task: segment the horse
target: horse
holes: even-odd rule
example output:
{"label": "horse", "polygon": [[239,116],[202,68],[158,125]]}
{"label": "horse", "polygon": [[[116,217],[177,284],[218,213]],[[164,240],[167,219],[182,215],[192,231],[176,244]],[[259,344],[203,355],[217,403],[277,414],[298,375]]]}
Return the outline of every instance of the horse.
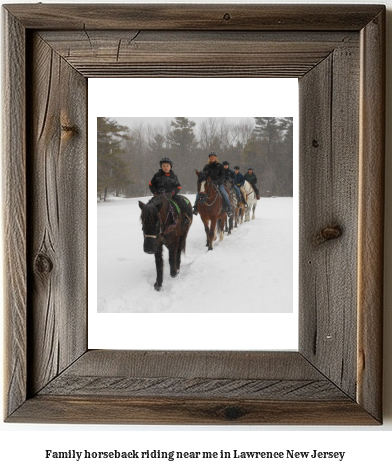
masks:
{"label": "horse", "polygon": [[180,212],[178,205],[165,194],[159,194],[154,197],[146,204],[139,200],[139,206],[141,210],[141,219],[144,238],[143,248],[145,253],[150,254],[155,254],[155,258],[157,277],[154,286],[155,290],[160,291],[162,287],[163,279],[163,256],[162,258],[163,244],[167,247],[169,254],[170,274],[172,278],[176,278],[180,271],[181,259],[181,253],[185,252],[186,244],[186,240],[192,221],[192,207],[190,202],[183,196],[180,197],[186,200],[188,209],[187,216],[190,223],[184,224],[185,214]]}
{"label": "horse", "polygon": [[217,229],[220,235],[219,241],[222,241],[224,236],[224,223],[226,219],[226,212],[224,209],[224,204],[223,199],[217,187],[206,173],[195,170],[198,177],[197,187],[199,196],[197,206],[197,210],[201,218],[204,225],[207,239],[206,246],[208,247],[208,251],[213,249],[213,241],[217,239],[216,233]]}
{"label": "horse", "polygon": [[255,219],[255,210],[257,205],[257,201],[256,194],[252,186],[249,182],[245,180],[244,187],[246,193],[247,199],[247,203],[248,207],[246,208],[245,209],[245,222],[248,222],[250,219],[250,213],[252,210],[252,219]]}
{"label": "horse", "polygon": [[[242,217],[241,224],[243,220],[243,213],[244,205],[238,197],[233,185],[228,185],[227,188],[229,191],[230,202],[231,201],[234,213],[230,218],[226,218],[225,227],[225,231],[230,235],[233,228],[237,228],[240,221],[240,212]],[[234,226],[232,225],[234,221]]]}

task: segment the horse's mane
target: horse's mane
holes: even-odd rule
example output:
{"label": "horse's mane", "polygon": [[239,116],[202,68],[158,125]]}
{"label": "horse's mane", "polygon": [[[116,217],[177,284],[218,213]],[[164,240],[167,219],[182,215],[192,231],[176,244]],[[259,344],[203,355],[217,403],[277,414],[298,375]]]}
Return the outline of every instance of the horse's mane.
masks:
{"label": "horse's mane", "polygon": [[198,178],[198,183],[202,183],[200,182],[205,181],[207,180],[207,174],[205,172],[201,171]]}
{"label": "horse's mane", "polygon": [[147,202],[142,211],[140,219],[143,223],[153,222],[157,219],[159,219],[159,216],[160,204],[163,203],[163,197],[161,196],[154,196]]}

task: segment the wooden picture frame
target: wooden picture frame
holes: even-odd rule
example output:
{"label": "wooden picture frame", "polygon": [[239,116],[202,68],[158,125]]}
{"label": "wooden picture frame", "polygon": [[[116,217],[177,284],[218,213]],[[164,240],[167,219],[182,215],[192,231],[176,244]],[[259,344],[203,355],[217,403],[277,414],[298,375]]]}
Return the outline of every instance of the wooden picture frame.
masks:
{"label": "wooden picture frame", "polygon": [[[87,5],[4,5],[4,139],[5,319],[6,328],[5,419],[10,422],[77,423],[370,425],[382,423],[382,332],[384,125],[385,105],[385,6],[377,5]],[[300,94],[300,161],[299,352],[131,351],[87,350],[87,77],[298,77]]]}

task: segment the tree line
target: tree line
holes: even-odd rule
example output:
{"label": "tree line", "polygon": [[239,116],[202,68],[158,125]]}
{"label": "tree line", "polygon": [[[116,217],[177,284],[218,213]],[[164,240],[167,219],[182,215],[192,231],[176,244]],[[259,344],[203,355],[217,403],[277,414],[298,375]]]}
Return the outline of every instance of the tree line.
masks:
{"label": "tree line", "polygon": [[196,193],[196,183],[197,179],[194,169],[201,170],[207,162],[209,153],[214,150],[220,162],[229,161],[231,170],[236,165],[240,166],[240,171],[243,175],[251,165],[258,178],[258,185],[261,196],[293,196],[293,119],[289,117],[259,117],[243,119],[233,122],[223,118],[208,118],[201,121],[196,128],[195,122],[185,117],[178,117],[158,125],[147,124],[142,122],[132,127],[121,125],[111,118],[99,117],[97,121],[97,190],[100,199],[106,199],[110,193],[116,196],[135,197],[150,195],[148,183],[159,168],[159,160],[163,157],[169,157],[173,162],[173,170],[177,175],[182,186],[182,193]]}

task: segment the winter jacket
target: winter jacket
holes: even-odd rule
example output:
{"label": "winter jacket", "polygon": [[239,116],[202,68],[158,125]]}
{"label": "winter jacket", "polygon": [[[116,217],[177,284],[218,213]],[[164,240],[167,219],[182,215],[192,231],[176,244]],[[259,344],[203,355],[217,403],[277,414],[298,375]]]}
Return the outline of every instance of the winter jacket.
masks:
{"label": "winter jacket", "polygon": [[257,178],[254,172],[253,171],[250,175],[248,171],[244,176],[244,179],[253,185],[256,185],[257,183]]}
{"label": "winter jacket", "polygon": [[222,164],[216,162],[212,162],[204,166],[203,171],[203,172],[208,173],[210,177],[213,182],[219,185],[223,184],[224,180],[224,169]]}
{"label": "winter jacket", "polygon": [[161,168],[154,176],[151,180],[149,184],[150,189],[153,194],[163,191],[170,193],[174,191],[176,195],[180,190],[181,186],[178,179],[176,175],[171,169],[169,173],[165,174]]}
{"label": "winter jacket", "polygon": [[227,181],[231,184],[235,183],[234,182],[235,176],[235,172],[229,168],[225,169],[224,167],[224,179],[225,183]]}
{"label": "winter jacket", "polygon": [[234,171],[235,178],[234,176],[234,184],[240,187],[243,185],[244,185],[245,180],[244,176],[240,173],[236,174]]}

